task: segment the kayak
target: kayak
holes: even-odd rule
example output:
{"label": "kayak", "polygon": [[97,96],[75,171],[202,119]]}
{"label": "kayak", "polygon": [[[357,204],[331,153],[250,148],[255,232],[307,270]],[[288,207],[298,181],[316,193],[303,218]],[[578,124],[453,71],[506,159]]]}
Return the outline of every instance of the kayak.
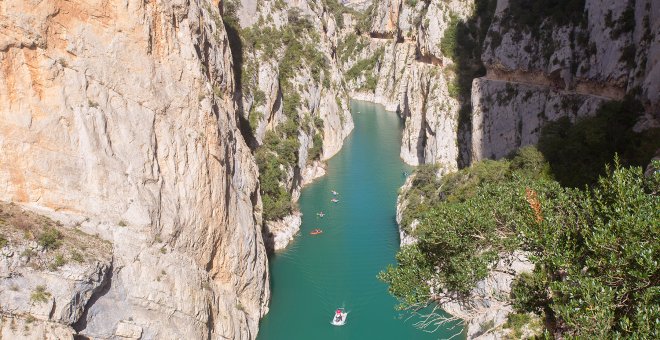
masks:
{"label": "kayak", "polygon": [[315,229],[311,231],[310,234],[311,235],[317,235],[322,233],[323,231],[320,229]]}
{"label": "kayak", "polygon": [[345,311],[344,308],[339,308],[337,313],[333,316],[331,323],[336,326],[341,326],[345,324],[346,322],[348,312]]}

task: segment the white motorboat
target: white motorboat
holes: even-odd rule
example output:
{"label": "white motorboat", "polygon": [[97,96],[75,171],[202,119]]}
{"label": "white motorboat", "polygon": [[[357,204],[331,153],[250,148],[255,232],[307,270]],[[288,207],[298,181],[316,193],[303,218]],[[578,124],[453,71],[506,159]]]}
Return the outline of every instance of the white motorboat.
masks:
{"label": "white motorboat", "polygon": [[345,324],[346,322],[348,312],[346,312],[344,308],[338,308],[335,313],[335,314],[332,319],[331,323],[336,326],[341,326]]}

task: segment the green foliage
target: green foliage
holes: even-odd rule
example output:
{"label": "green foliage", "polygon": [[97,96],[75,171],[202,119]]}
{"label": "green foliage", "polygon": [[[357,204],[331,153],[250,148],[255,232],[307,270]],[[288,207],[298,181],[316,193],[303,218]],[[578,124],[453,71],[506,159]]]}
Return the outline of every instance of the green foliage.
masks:
{"label": "green foliage", "polygon": [[[258,148],[255,154],[260,173],[261,191],[264,209],[264,219],[275,220],[283,217],[291,212],[291,195],[283,185],[287,175],[287,170],[297,166],[299,144],[298,135],[302,124],[312,124],[317,122],[301,121],[300,112],[303,100],[293,80],[305,69],[309,70],[314,81],[330,88],[329,62],[324,54],[316,48],[316,43],[320,39],[309,19],[301,14],[297,8],[291,8],[288,13],[288,24],[278,29],[256,25],[240,32],[245,51],[252,53],[259,49],[266,58],[277,58],[278,63],[280,89],[282,93],[282,108],[287,120],[274,131],[269,131],[265,136],[263,145]],[[250,126],[254,130],[263,113],[255,109],[265,101],[265,93],[255,90],[253,107],[247,116]],[[310,157],[319,157],[322,147],[322,137],[314,136],[314,144],[310,152]],[[333,0],[323,2],[332,10],[341,10],[336,5],[343,7]],[[256,75],[256,71],[243,71],[250,75],[243,85],[253,82]],[[248,93],[249,85],[243,92]]]}
{"label": "green foliage", "polygon": [[355,56],[359,54],[367,45],[363,38],[354,33],[350,33],[338,44],[337,48],[337,52],[339,59],[342,63],[346,63]]}
{"label": "green foliage", "polygon": [[622,53],[620,59],[620,61],[626,63],[627,66],[634,69],[636,62],[635,58],[636,54],[636,46],[633,44],[629,44],[622,49]]}
{"label": "green foliage", "polygon": [[309,152],[309,159],[314,160],[320,159],[321,154],[323,146],[323,138],[321,134],[320,133],[316,133],[313,138],[313,145]]}
{"label": "green foliage", "polygon": [[588,184],[594,184],[600,175],[604,175],[604,165],[613,159],[615,153],[619,154],[622,165],[635,165],[642,166],[652,157],[656,149],[660,147],[660,129],[656,128],[647,130],[642,133],[635,133],[632,129],[644,109],[638,101],[628,98],[621,102],[613,101],[603,104],[594,117],[582,118],[573,123],[567,118],[547,123],[541,132],[538,147],[551,164],[552,172],[561,184],[570,187],[578,187]]}
{"label": "green foliage", "polygon": [[507,335],[507,339],[519,339],[523,338],[523,329],[526,328],[532,331],[539,332],[541,327],[541,320],[527,313],[513,313],[508,315],[506,323],[504,324],[504,328],[511,329],[511,333]]}
{"label": "green foliage", "polygon": [[[429,166],[419,168],[414,175],[412,186],[406,197],[409,203],[403,215],[418,221],[416,229],[407,231],[419,240],[416,244],[402,248],[397,256],[398,266],[389,268],[378,276],[390,285],[390,292],[400,300],[402,309],[411,308],[430,299],[428,283],[459,293],[467,294],[480,279],[484,278],[500,254],[519,249],[529,252],[536,266],[534,272],[516,277],[511,296],[515,310],[524,313],[536,313],[545,316],[562,336],[586,338],[657,338],[660,312],[660,291],[658,287],[660,272],[660,238],[660,172],[645,178],[640,168],[621,168],[617,160],[614,170],[601,177],[594,188],[581,190],[564,188],[550,178],[549,167],[539,152],[530,147],[519,150],[510,160],[479,162],[472,167],[437,179],[434,168]],[[516,329],[529,322],[528,316],[514,315],[509,321],[509,327]],[[418,204],[410,204],[412,197],[418,197]]]}
{"label": "green foliage", "polygon": [[433,276],[432,263],[428,262],[429,257],[422,253],[419,248],[413,245],[409,245],[402,247],[396,255],[396,259],[398,263],[398,267],[389,266],[386,270],[378,274],[379,279],[389,284],[389,292],[400,300],[400,305],[396,308],[401,309],[405,309],[418,304],[426,302],[429,298],[429,290],[427,286],[418,284],[420,282],[426,282]]}
{"label": "green foliage", "polygon": [[332,13],[334,17],[338,27],[342,28],[344,23],[343,20],[343,13],[349,13],[350,10],[346,7],[342,5],[339,1],[335,0],[322,0],[323,5],[324,5],[328,12]]}
{"label": "green foliage", "polygon": [[523,228],[523,243],[534,252],[536,265],[534,279],[520,280],[513,294],[517,305],[525,310],[541,309],[533,306],[543,306],[547,313],[558,319],[561,327],[566,328],[566,335],[590,338],[657,338],[659,334],[657,321],[660,314],[660,291],[657,286],[660,275],[660,243],[652,241],[660,239],[660,198],[657,191],[660,186],[660,172],[645,178],[641,168],[620,168],[617,162],[613,171],[600,178],[593,190],[568,190],[543,202],[544,220],[534,228]]}
{"label": "green foliage", "polygon": [[628,5],[619,18],[616,22],[612,22],[612,13],[610,10],[607,14],[606,21],[606,25],[612,29],[610,32],[610,37],[613,39],[618,39],[622,34],[629,33],[633,31],[635,27],[635,23],[634,2],[628,4]]}
{"label": "green foliage", "polygon": [[[243,73],[243,67],[244,55],[243,42],[241,38],[241,29],[236,12],[237,10],[235,0],[230,1],[224,1],[223,6],[223,13],[222,22],[224,26],[232,55],[233,65],[232,63],[236,83],[238,88],[242,88],[244,84],[245,76]],[[214,11],[214,9],[208,8],[209,11]]]}
{"label": "green foliage", "polygon": [[51,293],[47,291],[45,286],[43,285],[38,285],[35,289],[31,294],[30,299],[32,302],[43,303],[47,302],[50,298],[51,297]]}
{"label": "green foliage", "polygon": [[84,262],[84,258],[82,254],[82,253],[79,252],[75,250],[74,249],[71,253],[71,259],[79,263],[83,263]]}
{"label": "green foliage", "polygon": [[253,106],[250,111],[248,115],[248,121],[253,132],[257,130],[256,129],[260,120],[263,116],[263,112],[257,111],[255,107]]}
{"label": "green foliage", "polygon": [[0,248],[1,248],[5,247],[8,243],[8,241],[1,233],[0,236]]}
{"label": "green foliage", "polygon": [[55,271],[56,270],[60,267],[66,264],[67,262],[63,255],[61,254],[57,254],[55,257],[54,261],[50,264],[49,263],[49,268],[51,271]]}
{"label": "green foliage", "polygon": [[453,61],[452,69],[456,75],[449,77],[448,90],[450,96],[458,100],[461,104],[461,110],[460,129],[469,129],[471,109],[470,97],[472,82],[474,78],[485,75],[485,68],[481,61],[482,47],[495,9],[496,1],[492,0],[476,1],[475,14],[464,21],[454,14],[450,14],[450,20],[439,45],[442,54]]}
{"label": "green foliage", "polygon": [[264,220],[277,220],[289,214],[291,210],[291,195],[281,184],[286,174],[283,169],[286,167],[294,166],[297,159],[297,151],[299,143],[296,137],[287,138],[283,138],[273,131],[268,131],[265,137],[264,144],[256,151],[256,160],[259,168],[261,188],[264,210]]}
{"label": "green foliage", "polygon": [[443,55],[455,61],[458,53],[457,48],[459,42],[456,41],[457,37],[456,38],[459,25],[459,19],[453,12],[450,16],[450,21],[446,30],[445,31],[440,43],[440,48]]}
{"label": "green foliage", "polygon": [[48,227],[40,234],[37,241],[44,249],[49,250],[57,249],[61,244],[62,234],[56,229]]}
{"label": "green foliage", "polygon": [[384,53],[384,49],[385,48],[381,47],[377,50],[376,50],[372,56],[366,59],[363,59],[354,64],[345,74],[346,79],[352,80],[356,80],[360,77],[364,75],[366,76],[366,81],[362,88],[370,90],[374,90],[377,82],[376,75],[378,72],[377,67],[378,63],[382,58]]}
{"label": "green foliage", "polygon": [[513,305],[516,310],[520,312],[541,314],[550,301],[550,298],[545,289],[548,284],[548,279],[541,273],[538,272],[534,273],[523,273],[514,280],[512,287],[511,296],[513,299]]}
{"label": "green foliage", "polygon": [[[525,197],[527,187],[552,187],[556,185],[546,180],[546,168],[542,156],[531,147],[516,154],[511,161],[485,161],[463,170],[437,179],[435,167],[428,165],[419,167],[413,176],[412,187],[405,196],[408,204],[405,210],[402,225],[405,230],[418,238],[419,242],[410,247],[424,256],[408,258],[409,263],[389,268],[387,276],[381,276],[391,285],[415,287],[414,292],[424,292],[411,297],[396,291],[391,292],[403,302],[401,309],[410,307],[407,301],[418,301],[428,295],[427,278],[417,276],[415,280],[398,272],[409,270],[409,266],[426,266],[422,272],[433,271],[438,268],[439,272],[433,275],[433,281],[450,290],[466,294],[473,288],[476,282],[486,276],[492,263],[498,259],[499,253],[515,249],[519,242],[513,237],[517,232],[517,225],[527,223],[531,217]],[[419,223],[414,231],[408,228],[414,219]]]}

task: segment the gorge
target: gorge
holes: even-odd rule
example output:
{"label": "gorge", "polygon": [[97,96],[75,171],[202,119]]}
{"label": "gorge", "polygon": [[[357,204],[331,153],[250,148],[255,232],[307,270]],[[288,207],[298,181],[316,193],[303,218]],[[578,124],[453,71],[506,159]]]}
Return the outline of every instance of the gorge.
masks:
{"label": "gorge", "polygon": [[[488,159],[509,159],[519,148],[538,143],[544,128],[560,121],[560,131],[609,109],[617,117],[635,114],[620,125],[643,136],[633,145],[634,157],[615,149],[629,165],[646,166],[660,146],[660,3],[650,0],[372,0],[280,0],[36,1],[8,0],[0,4],[0,338],[256,339],[285,338],[292,334],[272,327],[292,312],[278,300],[279,281],[295,290],[300,273],[290,272],[286,247],[308,247],[317,193],[342,175],[340,165],[377,122],[350,112],[352,99],[379,103],[402,118],[402,134],[378,152],[399,148],[399,157],[410,166],[434,166],[431,177],[443,182]],[[489,270],[467,296],[439,305],[464,321],[464,337],[498,338],[513,308],[506,297],[516,276],[534,266],[514,250],[491,261]],[[389,153],[380,194],[386,207],[365,207],[391,220],[396,207],[402,243],[415,242],[415,218],[406,218],[412,192],[418,194],[414,175],[407,181],[396,205],[392,195],[408,169]],[[399,242],[392,221],[384,221],[386,236],[372,261],[354,274],[385,293],[375,276],[392,261]],[[322,237],[346,235],[357,212],[346,210],[342,226],[329,226]],[[373,301],[387,318],[397,314],[394,299],[383,294]],[[425,336],[404,323],[401,337]],[[331,313],[337,301],[324,300],[322,307]],[[351,243],[336,244],[321,238],[327,247],[344,247]],[[347,337],[367,335],[354,329]],[[657,227],[658,214],[647,217]],[[389,134],[397,123],[388,121]],[[322,315],[317,309],[307,317]]]}

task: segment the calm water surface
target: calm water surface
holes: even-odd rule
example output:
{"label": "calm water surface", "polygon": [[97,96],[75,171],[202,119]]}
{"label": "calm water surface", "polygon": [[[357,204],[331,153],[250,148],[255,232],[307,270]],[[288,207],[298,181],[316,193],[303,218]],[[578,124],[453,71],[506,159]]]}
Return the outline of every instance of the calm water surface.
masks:
{"label": "calm water surface", "polygon": [[[411,172],[412,168],[404,164],[399,157],[402,124],[396,113],[384,111],[383,107],[369,103],[353,101],[351,109],[356,127],[340,152],[328,162],[327,174],[304,189],[299,202],[303,217],[301,231],[287,249],[271,257],[270,262],[272,296],[270,311],[261,322],[258,339],[443,339],[455,334],[456,330],[440,330],[432,334],[415,329],[411,322],[394,309],[397,302],[387,291],[387,286],[376,278],[378,272],[395,262],[395,254],[399,248],[399,239],[395,217],[395,207],[398,189],[405,180],[403,172]],[[339,327],[330,324],[335,308],[344,306],[349,313],[346,325]],[[323,230],[322,235],[312,236],[308,233],[317,227]],[[319,210],[327,214],[322,218],[316,216]],[[331,203],[332,197],[339,199],[338,203]],[[332,190],[338,191],[339,195],[333,196]]]}

